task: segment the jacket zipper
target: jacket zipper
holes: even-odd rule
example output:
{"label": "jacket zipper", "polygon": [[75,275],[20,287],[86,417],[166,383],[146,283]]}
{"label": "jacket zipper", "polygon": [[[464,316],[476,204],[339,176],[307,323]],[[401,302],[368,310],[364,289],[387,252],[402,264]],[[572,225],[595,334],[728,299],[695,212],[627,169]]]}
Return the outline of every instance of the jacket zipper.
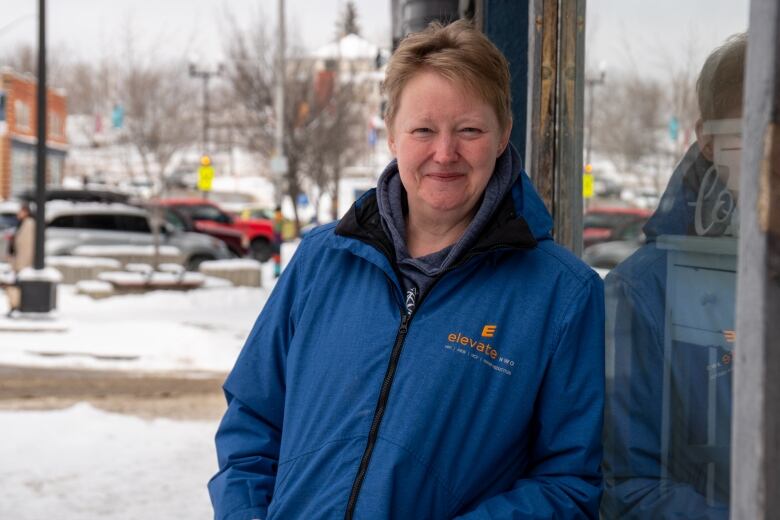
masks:
{"label": "jacket zipper", "polygon": [[369,431],[367,444],[362,457],[357,474],[352,487],[344,520],[351,520],[353,515],[359,493],[366,475],[378,433],[379,427],[383,417],[397,366],[412,315],[402,312],[401,321],[381,389],[370,430]]}
{"label": "jacket zipper", "polygon": [[[408,314],[403,305],[401,312],[401,321],[381,389],[368,437],[367,443],[350,494],[345,515],[345,520],[352,520],[357,501],[372,455],[378,432],[386,407],[398,362],[407,333],[410,321],[425,298],[444,275],[462,265],[475,256],[507,247],[507,244],[499,244],[485,250],[468,254],[454,264],[442,271],[438,275],[432,282],[425,294],[421,294],[412,312]],[[393,285],[392,280],[387,279]]]}

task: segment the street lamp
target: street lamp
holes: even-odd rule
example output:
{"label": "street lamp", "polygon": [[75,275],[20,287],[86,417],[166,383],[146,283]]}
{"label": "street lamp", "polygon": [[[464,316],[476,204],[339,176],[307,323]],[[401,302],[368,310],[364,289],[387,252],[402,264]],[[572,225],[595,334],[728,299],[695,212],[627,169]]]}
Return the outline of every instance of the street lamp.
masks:
{"label": "street lamp", "polygon": [[20,311],[25,312],[48,313],[56,309],[56,293],[58,278],[45,270],[45,215],[46,189],[45,182],[47,146],[47,103],[46,32],[46,0],[38,0],[38,45],[36,99],[36,129],[37,133],[36,148],[36,181],[35,200],[36,204],[34,262],[34,270],[25,269],[18,273],[18,283],[21,294]]}
{"label": "street lamp", "polygon": [[592,128],[593,115],[594,111],[594,87],[605,84],[606,70],[606,63],[602,61],[599,65],[599,74],[598,78],[585,79],[585,85],[588,91],[588,107],[587,130],[586,155],[585,162],[586,166],[591,165]]}
{"label": "street lamp", "polygon": [[220,63],[215,69],[201,68],[195,60],[189,62],[189,73],[190,77],[200,78],[203,82],[203,108],[202,151],[203,155],[208,155],[209,141],[209,94],[208,83],[212,77],[219,76],[224,72],[224,65]]}

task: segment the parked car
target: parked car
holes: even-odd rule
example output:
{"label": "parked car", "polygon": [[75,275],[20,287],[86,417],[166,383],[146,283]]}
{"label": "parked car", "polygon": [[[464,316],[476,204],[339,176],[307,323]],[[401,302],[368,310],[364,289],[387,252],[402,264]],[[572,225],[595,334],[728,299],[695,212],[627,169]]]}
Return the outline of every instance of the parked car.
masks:
{"label": "parked car", "polygon": [[[176,229],[183,232],[190,232],[210,235],[223,241],[233,255],[240,257],[245,256],[249,248],[249,241],[247,235],[240,231],[235,230],[222,226],[213,225],[208,222],[202,222],[198,227],[193,220],[180,210],[174,207],[169,206],[160,208],[163,212],[162,217],[167,223]],[[154,205],[144,205],[149,211],[154,211]]]}
{"label": "parked car", "polygon": [[[264,206],[248,205],[230,212],[238,218],[246,220],[253,219],[263,219],[268,220],[273,223],[275,210]],[[296,232],[296,226],[294,220],[287,218],[283,218],[282,223],[282,241],[292,241],[298,236]]]}
{"label": "parked car", "polygon": [[239,218],[224,210],[216,204],[208,200],[197,198],[171,198],[159,200],[162,206],[175,209],[192,221],[195,229],[201,232],[214,234],[225,229],[245,234],[248,246],[243,253],[262,262],[269,260],[273,253],[274,234],[272,220],[252,218],[248,219]]}
{"label": "parked car", "polygon": [[586,248],[599,243],[620,240],[634,240],[641,236],[642,228],[647,220],[652,214],[651,210],[638,208],[602,206],[589,209],[584,216],[583,245]]}
{"label": "parked car", "polygon": [[[154,240],[149,214],[145,209],[118,203],[77,203],[58,201],[47,204],[46,211],[47,226],[46,233],[46,255],[73,255],[80,246],[153,246]],[[188,269],[195,270],[202,261],[231,258],[231,254],[223,241],[198,233],[180,231],[169,225],[163,225],[160,229],[160,246],[172,246],[179,251],[178,261]]]}
{"label": "parked car", "polygon": [[[45,197],[46,202],[56,201],[54,200],[77,202],[123,203],[128,203],[131,197],[127,194],[108,190],[91,189],[46,188]],[[31,190],[26,190],[18,197],[22,200],[28,202],[35,202],[36,198],[36,193]]]}
{"label": "parked car", "polygon": [[624,240],[620,240],[598,243],[584,249],[582,255],[582,260],[595,269],[601,269],[610,270],[614,268],[635,252],[644,242],[644,234],[639,238]]}
{"label": "parked car", "polygon": [[0,231],[11,228],[15,228],[18,224],[18,220],[16,216],[18,212],[20,205],[18,202],[10,201],[0,202]]}
{"label": "parked car", "polygon": [[17,215],[20,204],[14,201],[5,201],[0,203],[0,262],[5,262],[8,258],[8,247],[18,222]]}

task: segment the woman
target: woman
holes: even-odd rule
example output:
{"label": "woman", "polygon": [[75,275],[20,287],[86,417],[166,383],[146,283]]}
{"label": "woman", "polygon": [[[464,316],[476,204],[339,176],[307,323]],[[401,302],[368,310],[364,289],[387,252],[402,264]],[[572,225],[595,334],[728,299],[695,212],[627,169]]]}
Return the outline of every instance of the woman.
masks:
{"label": "woman", "polygon": [[444,27],[436,24],[404,40],[389,62],[386,77],[388,143],[396,159],[384,171],[376,188],[359,199],[338,225],[326,225],[307,235],[272,293],[224,387],[229,405],[216,437],[220,470],[209,485],[216,518],[235,520],[266,518],[596,518],[599,500],[603,387],[603,294],[599,277],[550,239],[551,219],[523,171],[518,154],[508,143],[511,126],[508,65],[498,50],[480,33],[463,21]]}

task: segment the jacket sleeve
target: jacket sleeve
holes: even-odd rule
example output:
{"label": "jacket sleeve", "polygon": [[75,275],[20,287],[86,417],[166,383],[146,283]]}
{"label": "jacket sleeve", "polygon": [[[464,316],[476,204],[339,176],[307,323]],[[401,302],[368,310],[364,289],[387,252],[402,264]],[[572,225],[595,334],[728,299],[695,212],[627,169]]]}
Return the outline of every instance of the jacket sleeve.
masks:
{"label": "jacket sleeve", "polygon": [[[710,502],[689,483],[676,476],[673,468],[665,468],[662,459],[662,414],[664,379],[664,301],[665,291],[661,288],[657,295],[635,290],[630,282],[612,274],[607,279],[608,328],[608,358],[612,360],[610,383],[607,388],[604,436],[604,459],[605,487],[602,508],[603,517],[608,520],[627,517],[640,519],[672,518],[704,518],[716,520],[728,518],[728,505],[724,503]],[[687,370],[686,366],[678,366],[678,370]],[[672,435],[683,433],[672,431]],[[689,474],[695,473],[689,467]]]}
{"label": "jacket sleeve", "polygon": [[283,273],[258,318],[236,362],[223,387],[229,405],[215,436],[219,471],[210,481],[208,486],[216,520],[243,520],[264,519],[274,488],[279,452],[284,409],[285,375],[287,351],[295,330],[295,310],[300,298],[304,281],[301,270],[304,241]]}
{"label": "jacket sleeve", "polygon": [[459,518],[466,520],[489,519],[554,519],[597,518],[601,493],[600,465],[602,453],[601,437],[603,413],[604,384],[604,306],[602,282],[594,273],[570,302],[564,315],[556,349],[547,368],[535,405],[535,440],[530,443],[529,464],[522,478],[518,479],[510,490],[487,499]]}

